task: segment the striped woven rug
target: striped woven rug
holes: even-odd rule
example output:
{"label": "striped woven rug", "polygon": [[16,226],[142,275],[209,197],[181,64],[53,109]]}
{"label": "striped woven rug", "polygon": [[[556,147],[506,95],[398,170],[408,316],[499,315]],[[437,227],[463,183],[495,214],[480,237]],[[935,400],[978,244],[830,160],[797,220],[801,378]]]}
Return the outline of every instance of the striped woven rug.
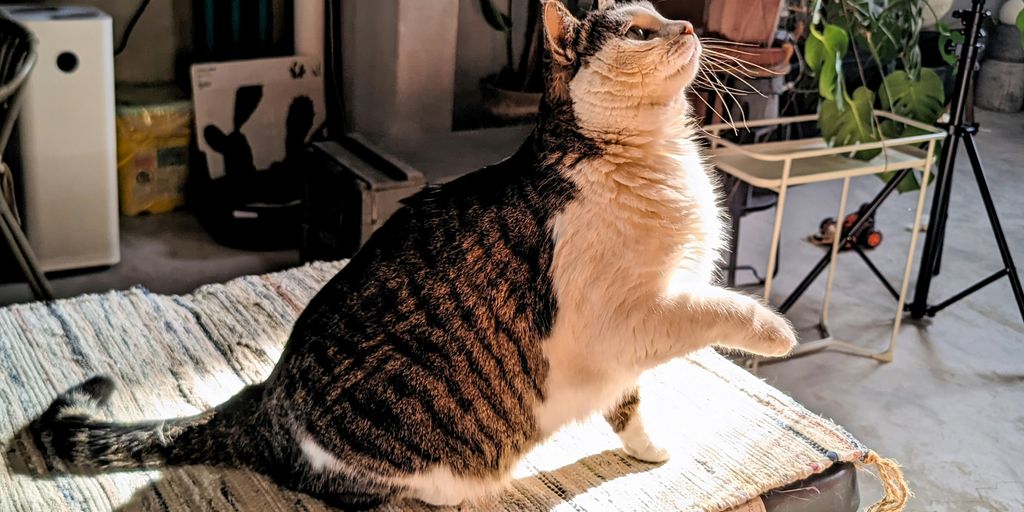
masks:
{"label": "striped woven rug", "polygon": [[[37,476],[40,458],[22,429],[62,390],[98,372],[114,376],[121,384],[108,409],[111,417],[126,420],[190,415],[224,401],[244,385],[262,380],[271,370],[295,318],[314,293],[340,268],[341,263],[318,263],[285,272],[241,278],[222,285],[210,285],[184,296],[158,296],[140,288],[53,302],[11,306],[0,311],[0,442],[6,443],[6,463],[0,466],[0,511],[120,510],[141,511],[196,510],[244,510],[313,511],[326,509],[321,502],[304,495],[282,491],[258,474],[198,467],[87,476]],[[646,420],[656,438],[674,454],[670,461],[658,467],[625,457],[616,438],[600,418],[568,428],[532,453],[519,467],[511,490],[492,501],[476,504],[480,510],[724,510],[742,504],[764,492],[821,472],[838,461],[859,461],[870,452],[841,428],[811,413],[788,397],[711,351],[703,351],[649,373],[641,384]],[[405,508],[427,509],[406,503]]]}

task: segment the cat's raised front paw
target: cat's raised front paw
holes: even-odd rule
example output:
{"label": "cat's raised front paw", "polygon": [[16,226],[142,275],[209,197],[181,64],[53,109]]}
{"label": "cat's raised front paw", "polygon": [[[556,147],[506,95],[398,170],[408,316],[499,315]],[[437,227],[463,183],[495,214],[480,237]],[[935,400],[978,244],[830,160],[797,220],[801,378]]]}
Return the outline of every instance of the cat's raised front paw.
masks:
{"label": "cat's raised front paw", "polygon": [[790,322],[781,315],[766,307],[762,307],[756,315],[753,335],[757,342],[751,344],[747,351],[766,357],[781,357],[789,354],[797,343],[796,333]]}

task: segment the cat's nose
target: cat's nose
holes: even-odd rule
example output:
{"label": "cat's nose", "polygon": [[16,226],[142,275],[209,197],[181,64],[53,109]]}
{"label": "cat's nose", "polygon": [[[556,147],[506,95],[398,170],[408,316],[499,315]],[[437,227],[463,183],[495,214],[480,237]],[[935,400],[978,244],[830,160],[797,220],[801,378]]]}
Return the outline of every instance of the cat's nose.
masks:
{"label": "cat's nose", "polygon": [[665,24],[665,31],[669,37],[674,37],[692,35],[694,34],[694,28],[691,22],[679,20],[673,20]]}

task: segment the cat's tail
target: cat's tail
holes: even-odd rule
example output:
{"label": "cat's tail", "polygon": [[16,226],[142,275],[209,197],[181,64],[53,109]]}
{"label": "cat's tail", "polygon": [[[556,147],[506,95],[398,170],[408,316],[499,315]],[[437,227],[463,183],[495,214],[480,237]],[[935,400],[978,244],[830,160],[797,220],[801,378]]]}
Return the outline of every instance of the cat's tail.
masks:
{"label": "cat's tail", "polygon": [[192,417],[134,423],[107,422],[96,418],[95,411],[106,403],[115,388],[114,383],[109,377],[96,376],[62,393],[39,418],[28,426],[51,470],[92,470],[138,468],[199,464],[212,465],[246,466],[252,455],[243,452],[252,439],[245,439],[252,430],[262,393],[259,386],[250,386],[221,406]]}

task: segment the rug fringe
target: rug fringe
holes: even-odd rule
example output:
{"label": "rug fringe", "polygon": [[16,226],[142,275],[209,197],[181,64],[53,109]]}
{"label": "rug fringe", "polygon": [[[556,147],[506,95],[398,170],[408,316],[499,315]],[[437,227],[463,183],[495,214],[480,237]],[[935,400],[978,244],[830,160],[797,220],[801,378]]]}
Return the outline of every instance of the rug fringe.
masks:
{"label": "rug fringe", "polygon": [[898,462],[892,459],[880,457],[875,451],[868,451],[857,465],[861,469],[865,469],[870,466],[874,466],[878,477],[883,487],[883,497],[868,508],[868,512],[899,512],[904,510],[910,498],[914,496],[905,478]]}

